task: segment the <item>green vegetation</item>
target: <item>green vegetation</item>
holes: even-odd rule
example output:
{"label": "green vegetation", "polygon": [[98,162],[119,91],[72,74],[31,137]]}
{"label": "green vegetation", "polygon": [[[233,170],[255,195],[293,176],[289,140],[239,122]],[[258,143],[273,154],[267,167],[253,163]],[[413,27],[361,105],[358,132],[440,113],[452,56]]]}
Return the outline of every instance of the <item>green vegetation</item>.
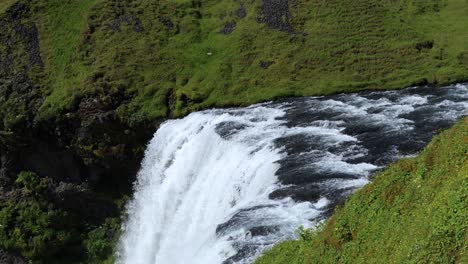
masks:
{"label": "green vegetation", "polygon": [[40,179],[36,174],[29,172],[21,172],[16,180],[17,190],[7,193],[6,199],[0,199],[0,247],[25,257],[34,263],[78,263],[82,260],[86,260],[86,263],[112,263],[112,252],[120,231],[120,218],[107,218],[101,226],[89,225],[85,223],[71,211],[61,209],[53,202],[48,189],[52,185],[49,179]]}
{"label": "green vegetation", "polygon": [[392,165],[376,177],[373,182],[351,196],[342,208],[338,208],[333,216],[315,232],[308,230],[300,230],[300,240],[281,243],[257,260],[256,264],[295,263],[467,263],[468,212],[467,208],[468,188],[468,118],[465,118],[452,128],[435,137],[428,147],[416,158],[401,160]]}
{"label": "green vegetation", "polygon": [[19,202],[12,198],[1,202],[0,219],[0,245],[9,251],[17,252],[26,257],[33,260],[40,259],[45,259],[58,253],[76,237],[75,230],[66,224],[72,219],[67,218],[67,213],[56,209],[44,198],[43,193],[48,184],[43,180],[39,179],[35,174],[28,172],[23,172],[18,175],[16,183],[20,189],[14,195],[20,196]]}
{"label": "green vegetation", "polygon": [[74,91],[70,89],[62,89],[65,87],[72,87],[79,85],[79,80],[86,78],[87,73],[87,68],[83,65],[74,57],[82,38],[83,29],[86,27],[87,15],[91,6],[95,1],[91,0],[79,1],[72,1],[54,0],[40,2],[41,9],[46,13],[37,17],[38,24],[42,30],[40,37],[44,56],[48,65],[49,80],[48,84],[54,92],[47,98],[46,103],[52,102],[52,105],[59,104],[59,107],[71,102],[74,96]]}
{"label": "green vegetation", "polygon": [[[468,79],[468,0],[255,0],[251,1],[147,0],[0,0],[0,150],[3,159],[23,142],[20,137],[31,137],[39,127],[51,133],[60,145],[77,153],[87,166],[117,163],[141,155],[146,134],[141,130],[169,117],[178,117],[203,108],[250,104],[286,96],[319,95],[368,89],[393,89],[419,84],[440,85]],[[302,262],[314,259],[316,253],[333,260],[362,256],[361,251],[372,257],[390,252],[372,252],[366,243],[384,233],[388,240],[376,240],[375,247],[396,250],[395,262],[409,256],[413,259],[457,260],[462,247],[460,237],[466,237],[466,226],[459,224],[459,214],[466,211],[458,199],[467,180],[460,180],[462,171],[443,162],[455,162],[467,141],[454,134],[462,144],[455,144],[445,135],[436,140],[451,143],[452,151],[436,142],[418,159],[401,161],[377,178],[376,182],[357,194],[316,236],[305,230],[300,242],[284,242],[259,262],[275,257],[280,264],[281,257]],[[83,220],[83,216],[57,205],[50,192],[57,184],[31,173],[21,173],[13,187],[0,197],[0,246],[32,260],[60,263],[78,261],[90,263],[113,262],[109,256],[118,234],[119,221],[114,218],[91,223]],[[353,224],[352,211],[377,220],[364,231]],[[387,209],[372,211],[360,207],[363,203]],[[423,163],[429,152],[434,158],[434,167]],[[453,130],[466,135],[466,122]],[[381,192],[385,199],[363,195],[367,191],[374,194]],[[127,181],[110,177],[100,190],[110,186],[109,181]],[[322,245],[323,251],[308,250],[313,246]],[[357,252],[353,248],[358,242],[363,245]],[[370,190],[385,185],[393,188]],[[403,232],[392,234],[396,226]],[[393,249],[394,245],[402,245],[402,249]],[[420,204],[428,205],[427,213]],[[441,253],[437,248],[448,249]],[[298,251],[305,253],[289,255]]]}
{"label": "green vegetation", "polygon": [[165,1],[64,0],[44,1],[36,0],[31,3],[31,20],[38,26],[42,58],[45,63],[44,76],[39,80],[45,99],[41,104],[39,115],[46,119],[75,109],[82,98],[95,97],[108,108],[117,108],[120,117],[130,123],[149,121],[170,115],[179,116],[194,110],[215,106],[244,105],[285,96],[315,95],[366,89],[381,89],[400,88],[416,84],[444,84],[468,79],[468,33],[465,29],[468,25],[468,2],[464,0],[423,0],[279,1],[208,1],[191,0]]}
{"label": "green vegetation", "polygon": [[2,13],[14,3],[17,1],[15,0],[2,0],[0,3],[0,13]]}
{"label": "green vegetation", "polygon": [[87,234],[87,238],[83,242],[84,246],[87,253],[87,263],[91,264],[96,263],[107,264],[114,263],[114,248],[117,242],[119,236],[120,228],[120,220],[116,218],[110,218],[101,226],[92,230]]}

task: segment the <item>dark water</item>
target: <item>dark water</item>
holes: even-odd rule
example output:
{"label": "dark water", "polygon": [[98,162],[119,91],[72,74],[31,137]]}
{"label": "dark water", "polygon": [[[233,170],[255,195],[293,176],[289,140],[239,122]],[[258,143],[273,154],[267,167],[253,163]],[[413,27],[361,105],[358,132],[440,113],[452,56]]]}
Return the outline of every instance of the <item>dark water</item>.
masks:
{"label": "dark water", "polygon": [[[278,180],[285,186],[270,193],[269,198],[274,199],[293,198],[296,202],[306,201],[314,203],[325,197],[329,201],[315,221],[329,216],[336,205],[343,202],[349,194],[364,183],[362,179],[369,179],[388,164],[401,158],[414,156],[424,148],[436,133],[451,126],[461,117],[468,114],[468,90],[465,84],[442,88],[418,87],[395,91],[377,91],[309,98],[288,99],[275,103],[266,104],[262,106],[284,109],[285,115],[279,119],[285,121],[284,126],[291,128],[312,128],[309,133],[300,133],[277,138],[274,145],[287,155],[279,161],[280,167],[276,173]],[[254,246],[239,243],[239,253],[224,262],[229,263],[240,261],[253,252]],[[253,236],[264,236],[279,230],[274,226],[258,226],[250,230]],[[218,233],[226,226],[234,226],[238,217],[234,216],[230,221],[219,226]],[[243,128],[243,124],[238,123],[227,130],[232,132]],[[354,140],[345,137],[350,135]],[[226,136],[221,131],[220,136]]]}

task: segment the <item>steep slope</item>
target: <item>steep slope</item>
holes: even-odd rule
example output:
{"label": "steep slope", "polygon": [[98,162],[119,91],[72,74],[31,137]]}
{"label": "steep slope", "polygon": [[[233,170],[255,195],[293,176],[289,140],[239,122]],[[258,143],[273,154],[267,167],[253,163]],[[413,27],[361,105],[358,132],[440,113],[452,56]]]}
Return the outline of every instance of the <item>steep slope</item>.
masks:
{"label": "steep slope", "polygon": [[402,160],[394,164],[376,177],[373,182],[351,196],[342,208],[337,209],[332,217],[316,232],[301,230],[299,241],[287,241],[276,246],[255,262],[258,263],[405,263],[467,263],[468,211],[467,205],[468,191],[468,119],[466,118],[452,128],[435,137],[427,148],[416,158]]}

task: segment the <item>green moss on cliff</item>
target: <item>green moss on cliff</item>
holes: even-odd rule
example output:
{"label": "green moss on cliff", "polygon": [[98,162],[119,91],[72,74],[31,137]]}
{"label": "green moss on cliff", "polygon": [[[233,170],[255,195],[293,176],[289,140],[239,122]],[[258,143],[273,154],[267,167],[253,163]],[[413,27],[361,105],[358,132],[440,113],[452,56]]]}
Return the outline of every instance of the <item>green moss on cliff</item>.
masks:
{"label": "green moss on cliff", "polygon": [[376,177],[373,182],[351,196],[342,208],[337,209],[334,215],[316,232],[302,231],[300,240],[281,243],[257,260],[257,264],[292,263],[443,263],[466,263],[467,258],[468,216],[467,204],[468,190],[468,119],[466,118],[452,128],[435,137],[428,147],[416,158],[401,160],[392,165]]}
{"label": "green moss on cliff", "polygon": [[10,251],[15,252],[29,259],[38,263],[43,263],[38,260],[46,260],[55,255],[61,254],[64,249],[78,239],[76,228],[72,226],[73,221],[66,212],[58,209],[48,202],[44,192],[48,185],[46,181],[40,179],[33,173],[27,172],[23,172],[18,175],[16,182],[19,187],[17,191],[10,194],[10,198],[0,200],[0,246]]}
{"label": "green moss on cliff", "polygon": [[[120,231],[120,217],[110,217],[98,224],[92,222],[85,218],[80,217],[77,212],[66,206],[60,206],[54,197],[52,180],[45,178],[40,178],[33,172],[21,172],[15,182],[16,190],[5,193],[0,199],[0,247],[27,259],[32,263],[84,263],[112,263],[113,250]],[[120,202],[121,207],[124,202]]]}

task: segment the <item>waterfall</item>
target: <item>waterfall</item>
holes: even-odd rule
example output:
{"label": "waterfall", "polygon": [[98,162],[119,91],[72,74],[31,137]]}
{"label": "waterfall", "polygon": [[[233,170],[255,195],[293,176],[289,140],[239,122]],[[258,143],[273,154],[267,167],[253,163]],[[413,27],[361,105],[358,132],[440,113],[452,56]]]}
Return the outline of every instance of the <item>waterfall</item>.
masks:
{"label": "waterfall", "polygon": [[282,240],[296,237],[295,231],[299,226],[312,227],[327,216],[333,207],[353,191],[369,182],[372,172],[399,158],[413,155],[423,147],[438,129],[449,126],[466,113],[468,92],[465,85],[441,89],[417,88],[387,92],[368,92],[357,94],[284,100],[280,102],[255,105],[247,108],[210,110],[193,113],[182,119],[168,121],[161,125],[148,146],[134,187],[135,195],[127,206],[128,219],[125,223],[117,252],[117,263],[140,264],[183,264],[250,263],[265,249]]}

